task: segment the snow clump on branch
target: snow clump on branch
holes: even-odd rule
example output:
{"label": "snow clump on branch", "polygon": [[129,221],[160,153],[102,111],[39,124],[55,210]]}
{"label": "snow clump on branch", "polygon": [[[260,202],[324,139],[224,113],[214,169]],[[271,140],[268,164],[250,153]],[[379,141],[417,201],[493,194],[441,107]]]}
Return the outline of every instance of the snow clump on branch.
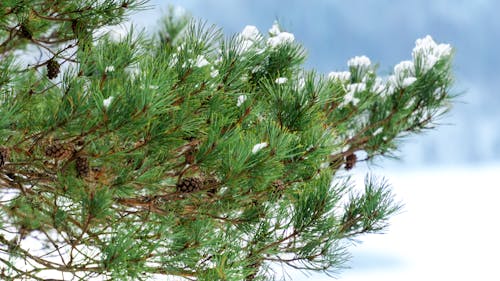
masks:
{"label": "snow clump on branch", "polygon": [[259,151],[264,148],[268,146],[268,143],[267,142],[263,142],[258,144],[257,144],[253,146],[252,151],[253,154],[257,153]]}
{"label": "snow clump on branch", "polygon": [[353,67],[357,68],[358,67],[362,68],[366,68],[370,66],[371,64],[371,62],[369,58],[365,56],[356,56],[353,58],[349,59],[347,64],[348,64],[349,67]]}
{"label": "snow clump on branch", "polygon": [[240,95],[239,97],[238,95],[237,102],[237,106],[239,107],[246,101],[247,97],[246,95]]}
{"label": "snow clump on branch", "polygon": [[262,40],[262,36],[256,26],[250,25],[246,25],[240,34],[238,34],[238,37],[241,41],[239,51],[240,54],[247,52],[253,48],[255,44],[261,40]]}
{"label": "snow clump on branch", "polygon": [[276,79],[275,82],[275,83],[279,84],[283,84],[287,82],[289,80],[285,77],[280,77]]}
{"label": "snow clump on branch", "polygon": [[273,48],[275,48],[281,45],[288,43],[292,43],[295,39],[295,38],[294,34],[287,32],[282,32],[277,22],[275,22],[271,28],[269,30],[270,37],[267,41],[267,45]]}
{"label": "snow clump on branch", "polygon": [[431,69],[435,64],[438,61],[442,58],[450,55],[452,51],[452,47],[448,44],[437,44],[429,34],[426,37],[416,40],[414,48],[412,52],[412,56],[416,66],[424,73]]}
{"label": "snow clump on branch", "polygon": [[114,98],[113,96],[109,96],[109,97],[103,100],[103,104],[104,108],[106,108],[107,109],[110,105]]}
{"label": "snow clump on branch", "polygon": [[351,73],[348,71],[344,71],[340,72],[331,72],[328,74],[328,78],[332,80],[338,80],[343,82],[347,82],[350,81],[351,77]]}
{"label": "snow clump on branch", "polygon": [[[452,47],[448,44],[438,44],[428,35],[423,38],[417,39],[414,46],[412,53],[413,60],[404,60],[394,66],[393,74],[382,78],[377,76],[370,85],[370,89],[367,89],[365,83],[371,79],[369,74],[374,74],[374,70],[370,59],[366,56],[356,56],[348,60],[347,65],[350,71],[331,72],[327,75],[330,80],[351,83],[346,85],[346,93],[343,101],[340,105],[344,106],[350,103],[356,105],[360,100],[354,97],[355,94],[366,90],[384,96],[394,93],[397,89],[406,88],[410,86],[417,81],[419,77],[434,67],[437,62],[443,58],[451,55],[452,51]],[[277,28],[273,27],[269,32],[276,32]]]}

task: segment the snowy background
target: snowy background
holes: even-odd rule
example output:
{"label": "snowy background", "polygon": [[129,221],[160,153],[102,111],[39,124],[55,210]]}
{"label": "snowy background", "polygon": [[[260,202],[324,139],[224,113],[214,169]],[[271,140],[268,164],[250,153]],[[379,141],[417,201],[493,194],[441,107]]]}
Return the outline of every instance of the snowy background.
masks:
{"label": "snowy background", "polygon": [[[500,1],[477,0],[473,1],[459,0],[350,0],[286,0],[179,0],[163,1],[151,1],[153,9],[136,14],[132,18],[133,23],[153,31],[157,24],[157,20],[169,4],[181,6],[198,18],[202,18],[222,28],[227,35],[239,32],[248,24],[255,25],[264,33],[276,19],[302,43],[309,52],[307,66],[324,73],[345,70],[347,59],[359,55],[366,55],[374,62],[380,64],[379,74],[388,74],[396,63],[410,58],[415,39],[430,35],[439,43],[449,43],[456,49],[455,62],[456,83],[454,92],[460,95],[451,113],[441,120],[442,125],[432,132],[407,139],[401,149],[399,161],[389,160],[376,167],[359,166],[353,177],[361,183],[366,172],[385,176],[392,185],[397,196],[405,205],[404,211],[394,218],[386,234],[366,236],[358,246],[352,248],[353,259],[348,266],[352,268],[341,273],[340,280],[348,281],[435,280],[500,280],[500,273],[496,270],[500,245],[500,228],[496,224],[500,210],[500,183],[500,97],[496,90],[500,88],[500,17],[496,14],[500,9]],[[332,280],[323,275],[305,276],[301,273],[291,272],[295,280]]]}

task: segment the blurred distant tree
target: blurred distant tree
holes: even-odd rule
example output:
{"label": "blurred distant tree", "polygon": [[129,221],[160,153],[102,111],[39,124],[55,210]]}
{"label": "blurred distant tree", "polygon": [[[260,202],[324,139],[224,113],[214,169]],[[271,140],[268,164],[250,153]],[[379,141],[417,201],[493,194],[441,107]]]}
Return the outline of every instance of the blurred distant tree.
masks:
{"label": "blurred distant tree", "polygon": [[334,272],[348,259],[346,248],[358,235],[383,231],[390,216],[399,210],[385,182],[367,178],[363,192],[357,191],[340,171],[352,169],[356,163],[394,152],[400,138],[427,128],[448,108],[452,49],[447,45],[435,43],[429,36],[418,40],[412,54],[413,60],[400,62],[390,77],[380,78],[370,60],[363,56],[349,60],[347,71],[323,75],[303,69],[304,49],[275,23],[266,35],[251,26],[231,38],[223,38],[218,29],[194,21],[173,11],[165,17],[158,37],[130,32],[119,38],[110,35],[102,28],[122,23],[128,13],[145,6],[140,0],[65,1],[53,0],[4,0],[0,5],[0,280],[149,280],[171,276],[193,280],[270,280],[277,276],[275,264],[304,270]]}

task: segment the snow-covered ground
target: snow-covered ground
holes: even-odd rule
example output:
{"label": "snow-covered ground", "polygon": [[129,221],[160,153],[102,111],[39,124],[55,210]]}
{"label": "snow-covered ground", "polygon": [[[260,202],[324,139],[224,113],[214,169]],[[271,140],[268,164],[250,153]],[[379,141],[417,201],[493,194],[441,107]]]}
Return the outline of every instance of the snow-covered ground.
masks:
{"label": "snow-covered ground", "polygon": [[[405,204],[403,211],[392,219],[390,228],[382,235],[368,235],[362,238],[362,243],[350,249],[354,257],[349,264],[351,268],[344,271],[338,276],[341,281],[460,280],[500,280],[498,265],[500,250],[500,228],[499,224],[500,208],[500,164],[484,166],[447,168],[443,167],[415,171],[381,170],[369,171],[376,175],[383,175],[392,185],[397,198]],[[301,273],[292,273],[295,281],[311,280],[334,280],[323,275],[305,276]],[[353,177],[361,184],[365,174],[361,172]]]}

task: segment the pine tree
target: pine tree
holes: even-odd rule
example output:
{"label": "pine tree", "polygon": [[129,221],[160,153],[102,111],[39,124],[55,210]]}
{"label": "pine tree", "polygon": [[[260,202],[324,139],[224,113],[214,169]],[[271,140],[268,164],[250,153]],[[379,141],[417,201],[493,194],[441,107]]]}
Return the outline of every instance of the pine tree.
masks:
{"label": "pine tree", "polygon": [[120,39],[110,36],[102,28],[122,23],[129,13],[145,7],[141,0],[74,1],[42,0],[5,0],[0,3],[0,198],[0,280],[151,280],[173,276],[188,280],[272,280],[279,265],[309,271],[336,272],[349,257],[347,249],[359,235],[380,232],[387,226],[389,218],[400,209],[385,181],[367,176],[363,193],[356,190],[342,171],[356,168],[357,163],[394,155],[401,138],[433,127],[437,118],[449,108],[452,50],[449,45],[437,44],[428,36],[417,41],[410,60],[399,63],[389,77],[378,77],[376,68],[366,56],[356,57],[348,61],[348,70],[325,75],[304,69],[305,49],[276,23],[265,35],[251,25],[235,36],[225,38],[216,27],[181,16],[166,15],[159,34],[130,31]]}

